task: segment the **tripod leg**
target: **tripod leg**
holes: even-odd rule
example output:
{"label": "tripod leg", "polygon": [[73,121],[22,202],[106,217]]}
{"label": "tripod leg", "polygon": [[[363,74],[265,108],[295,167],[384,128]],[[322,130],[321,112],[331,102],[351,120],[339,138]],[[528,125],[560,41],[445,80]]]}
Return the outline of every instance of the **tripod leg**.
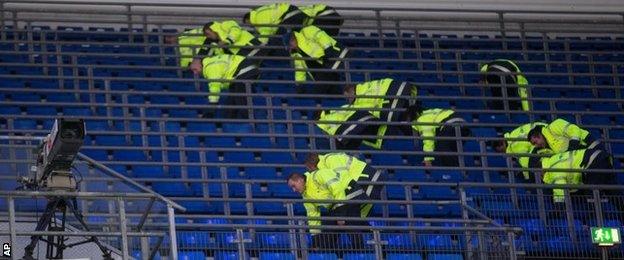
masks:
{"label": "tripod leg", "polygon": [[[77,204],[74,204],[68,201],[66,204],[69,208],[75,217],[86,231],[90,231],[87,225],[84,220],[82,215],[75,206]],[[89,239],[92,241],[99,247],[103,254],[104,259],[112,259],[109,250],[101,244],[97,238],[97,237],[93,236]]]}
{"label": "tripod leg", "polygon": [[[45,230],[48,226],[54,214],[60,200],[55,199],[48,202],[45,210],[42,216],[39,219],[35,231],[41,231]],[[25,247],[24,252],[24,259],[35,259],[32,256],[37,243],[41,239],[41,235],[35,235],[31,237],[31,242]]]}

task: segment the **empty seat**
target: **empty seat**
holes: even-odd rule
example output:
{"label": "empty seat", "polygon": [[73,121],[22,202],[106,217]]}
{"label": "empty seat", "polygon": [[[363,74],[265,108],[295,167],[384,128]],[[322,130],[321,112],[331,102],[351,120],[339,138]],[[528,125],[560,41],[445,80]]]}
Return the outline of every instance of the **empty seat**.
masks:
{"label": "empty seat", "polygon": [[375,260],[376,258],[374,254],[370,253],[347,253],[343,255],[343,260]]}
{"label": "empty seat", "polygon": [[205,256],[204,252],[200,251],[180,251],[178,254],[178,258],[181,260],[205,260]]}
{"label": "empty seat", "polygon": [[408,254],[410,253],[390,253],[389,255],[388,253],[386,260],[421,260],[423,259],[421,255],[416,253]]}
{"label": "empty seat", "polygon": [[463,260],[463,259],[462,255],[458,254],[431,254],[427,256],[427,260]]}

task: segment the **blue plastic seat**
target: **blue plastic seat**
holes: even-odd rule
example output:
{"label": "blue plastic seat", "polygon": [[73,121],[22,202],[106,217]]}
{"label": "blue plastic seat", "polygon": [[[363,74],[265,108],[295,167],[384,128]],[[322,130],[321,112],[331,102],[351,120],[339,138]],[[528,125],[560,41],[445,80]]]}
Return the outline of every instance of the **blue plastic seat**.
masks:
{"label": "blue plastic seat", "polygon": [[236,251],[219,251],[215,253],[214,258],[216,260],[238,260],[239,258],[239,253]]}
{"label": "blue plastic seat", "polygon": [[[182,183],[178,182],[155,182],[152,184],[152,188],[157,192],[165,196],[190,196],[193,194],[192,193],[186,185]],[[158,176],[154,176],[150,178],[154,178]]]}
{"label": "blue plastic seat", "polygon": [[83,108],[69,107],[67,108],[63,108],[63,113],[64,115],[77,116],[91,116],[91,110],[88,108]]}
{"label": "blue plastic seat", "polygon": [[246,175],[250,177],[248,178],[255,179],[274,179],[278,178],[276,171],[276,169],[272,167],[251,167],[246,170]]}
{"label": "blue plastic seat", "polygon": [[308,259],[311,260],[338,260],[338,258],[336,254],[332,253],[312,253],[308,254]]}
{"label": "blue plastic seat", "polygon": [[278,164],[284,164],[291,163],[293,159],[290,153],[286,152],[263,152],[261,158],[261,162],[265,163]]}
{"label": "blue plastic seat", "polygon": [[375,260],[376,258],[374,254],[368,253],[347,253],[343,255],[343,260]]}
{"label": "blue plastic seat", "polygon": [[132,167],[132,171],[134,176],[136,177],[143,178],[159,178],[164,177],[164,172],[162,167],[161,166],[141,165],[137,165]]}
{"label": "blue plastic seat", "polygon": [[32,130],[36,129],[37,124],[35,120],[29,119],[16,119],[13,121],[13,125],[14,129],[25,130]]}
{"label": "blue plastic seat", "polygon": [[259,256],[259,259],[262,260],[295,260],[296,258],[293,254],[289,253],[275,253],[265,252],[261,252]]}
{"label": "blue plastic seat", "polygon": [[180,260],[205,260],[205,255],[203,252],[199,251],[183,251],[179,252],[178,256]]}
{"label": "blue plastic seat", "polygon": [[421,255],[416,253],[411,253],[413,254],[407,253],[390,253],[389,255],[388,253],[386,260],[421,260],[423,259]]}
{"label": "blue plastic seat", "polygon": [[223,131],[227,133],[248,133],[253,132],[252,126],[248,123],[224,123],[223,126]]}
{"label": "blue plastic seat", "polygon": [[233,163],[253,163],[255,160],[254,155],[250,152],[224,152],[224,162]]}
{"label": "blue plastic seat", "polygon": [[427,260],[463,260],[463,256],[459,254],[431,254],[427,256]]}

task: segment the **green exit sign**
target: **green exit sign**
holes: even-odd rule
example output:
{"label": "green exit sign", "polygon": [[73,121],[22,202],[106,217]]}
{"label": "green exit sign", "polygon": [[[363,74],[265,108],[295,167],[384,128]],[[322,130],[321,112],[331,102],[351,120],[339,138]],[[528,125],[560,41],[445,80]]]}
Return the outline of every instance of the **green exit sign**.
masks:
{"label": "green exit sign", "polygon": [[606,228],[592,227],[591,232],[592,242],[601,246],[611,246],[615,244],[620,244],[621,242],[619,228]]}

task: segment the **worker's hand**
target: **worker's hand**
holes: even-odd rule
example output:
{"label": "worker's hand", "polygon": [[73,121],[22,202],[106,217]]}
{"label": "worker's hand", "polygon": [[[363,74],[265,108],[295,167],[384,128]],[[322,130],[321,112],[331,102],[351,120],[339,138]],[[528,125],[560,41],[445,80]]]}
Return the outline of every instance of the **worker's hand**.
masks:
{"label": "worker's hand", "polygon": [[347,223],[343,220],[338,220],[337,223],[337,225],[343,226]]}
{"label": "worker's hand", "polygon": [[202,70],[202,64],[200,59],[194,59],[190,65],[189,64],[189,69],[195,74],[200,74]]}
{"label": "worker's hand", "polygon": [[432,161],[426,160],[428,161],[423,161],[423,165],[426,167],[432,167]]}
{"label": "worker's hand", "polygon": [[164,41],[167,44],[173,44],[177,42],[177,37],[175,36],[165,36]]}

